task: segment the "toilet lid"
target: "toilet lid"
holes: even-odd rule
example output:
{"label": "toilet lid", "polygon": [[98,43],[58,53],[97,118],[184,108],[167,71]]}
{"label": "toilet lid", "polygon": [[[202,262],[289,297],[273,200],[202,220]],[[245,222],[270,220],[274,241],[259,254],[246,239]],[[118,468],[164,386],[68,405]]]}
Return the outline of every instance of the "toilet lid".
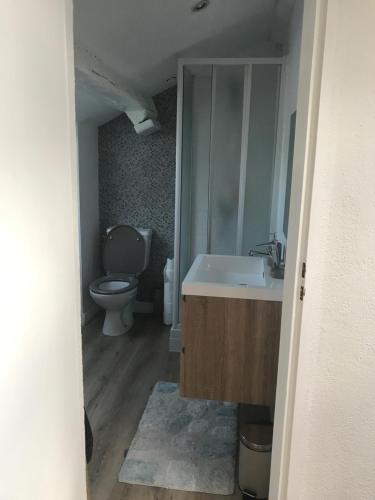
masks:
{"label": "toilet lid", "polygon": [[107,234],[104,245],[103,252],[103,264],[104,268],[107,273],[122,273],[132,275],[136,275],[140,273],[144,270],[145,256],[145,240],[139,232],[131,226],[123,225],[119,225],[112,228]]}

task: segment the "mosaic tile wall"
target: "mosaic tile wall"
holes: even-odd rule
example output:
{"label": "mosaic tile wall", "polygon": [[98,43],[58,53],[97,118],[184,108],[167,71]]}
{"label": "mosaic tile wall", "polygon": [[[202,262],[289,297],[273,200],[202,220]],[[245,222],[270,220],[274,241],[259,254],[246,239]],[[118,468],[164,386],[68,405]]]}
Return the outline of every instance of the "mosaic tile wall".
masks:
{"label": "mosaic tile wall", "polygon": [[153,301],[155,288],[162,288],[163,280],[162,273],[167,257],[173,257],[174,233],[175,162],[176,132],[176,101],[177,89],[174,87],[156,96],[154,100],[159,113],[159,120],[162,127],[161,131],[147,137],[136,135],[132,124],[124,114],[99,128],[99,198],[101,231],[113,224],[126,224],[153,229],[151,255],[149,267],[142,276],[138,296],[140,300]]}

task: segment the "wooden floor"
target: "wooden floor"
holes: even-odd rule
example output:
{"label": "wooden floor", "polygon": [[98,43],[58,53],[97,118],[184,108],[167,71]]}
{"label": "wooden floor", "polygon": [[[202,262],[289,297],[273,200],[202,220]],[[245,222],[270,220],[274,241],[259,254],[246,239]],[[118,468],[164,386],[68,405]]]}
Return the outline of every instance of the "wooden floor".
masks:
{"label": "wooden floor", "polygon": [[234,500],[241,496],[237,493],[230,497],[168,490],[160,488],[129,485],[118,482],[117,477],[124,458],[124,454],[130,445],[154,384],[159,380],[170,381],[179,381],[179,355],[168,351],[168,342],[169,328],[162,325],[159,319],[149,316],[139,316],[130,334],[119,337],[106,337],[100,334],[103,318],[99,316],[83,330],[83,353],[85,406],[94,432],[94,449],[93,456],[88,468],[90,496],[91,500]]}

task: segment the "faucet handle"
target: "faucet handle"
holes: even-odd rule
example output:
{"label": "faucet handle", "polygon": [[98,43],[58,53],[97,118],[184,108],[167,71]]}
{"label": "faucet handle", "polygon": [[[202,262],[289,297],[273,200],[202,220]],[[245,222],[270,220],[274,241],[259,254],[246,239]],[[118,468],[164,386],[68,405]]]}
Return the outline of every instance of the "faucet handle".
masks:
{"label": "faucet handle", "polygon": [[276,243],[273,240],[271,241],[259,244],[256,244],[256,247],[267,246],[273,245]]}
{"label": "faucet handle", "polygon": [[257,246],[255,247],[263,246],[267,246],[272,245],[277,246],[278,242],[279,243],[276,237],[277,235],[277,233],[276,232],[272,232],[268,234],[271,236],[273,236],[273,239],[271,241],[255,245]]}

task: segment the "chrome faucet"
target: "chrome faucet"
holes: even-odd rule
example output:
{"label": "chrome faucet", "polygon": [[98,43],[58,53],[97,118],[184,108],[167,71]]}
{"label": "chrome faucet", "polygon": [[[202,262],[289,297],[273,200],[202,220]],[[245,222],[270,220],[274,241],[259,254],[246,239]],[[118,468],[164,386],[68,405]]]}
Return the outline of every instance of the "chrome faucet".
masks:
{"label": "chrome faucet", "polygon": [[283,250],[283,246],[276,238],[276,233],[270,233],[273,234],[273,238],[271,241],[255,245],[258,247],[266,247],[265,252],[258,251],[253,249],[249,251],[249,256],[261,255],[270,257],[272,261],[272,268],[278,270],[281,268],[282,262]]}
{"label": "chrome faucet", "polygon": [[249,257],[250,256],[256,256],[258,255],[271,257],[271,253],[269,251],[265,252],[261,252],[253,249],[248,252]]}

